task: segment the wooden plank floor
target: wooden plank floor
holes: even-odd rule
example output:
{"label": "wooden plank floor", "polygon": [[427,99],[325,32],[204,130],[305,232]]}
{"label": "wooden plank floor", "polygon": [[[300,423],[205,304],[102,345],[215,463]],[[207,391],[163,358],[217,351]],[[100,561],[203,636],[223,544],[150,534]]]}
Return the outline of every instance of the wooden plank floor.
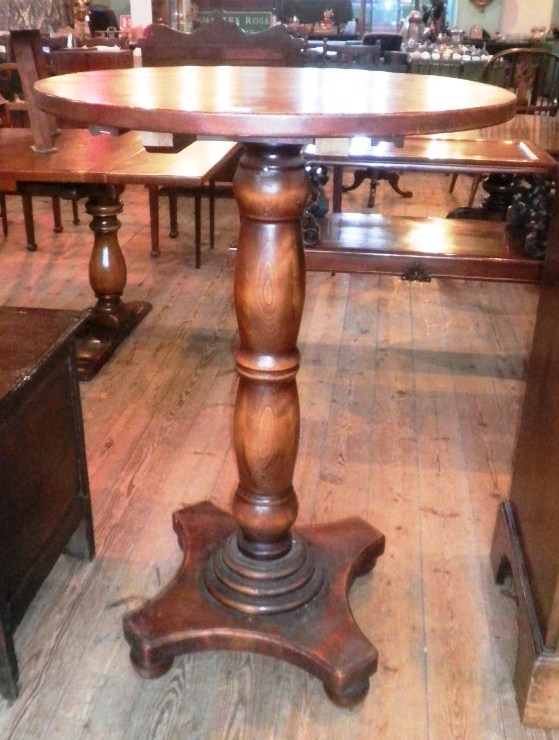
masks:
{"label": "wooden plank floor", "polygon": [[[169,673],[154,682],[141,679],[132,671],[121,629],[122,614],[158,592],[174,573],[182,558],[170,525],[172,511],[203,498],[228,508],[237,479],[230,434],[236,379],[231,356],[236,331],[231,299],[232,259],[225,248],[237,229],[234,203],[218,202],[218,250],[204,252],[202,269],[193,269],[192,203],[182,203],[180,240],[162,239],[160,260],[150,259],[146,191],[139,187],[127,189],[120,238],[129,265],[126,298],[150,300],[155,308],[96,379],[81,386],[98,555],[90,565],[62,555],[16,632],[22,694],[12,706],[0,700],[0,738],[27,740],[186,738],[190,740],[241,739],[412,740],[559,738],[559,733],[525,728],[519,724],[511,680],[515,635],[514,602],[492,583],[488,552],[498,503],[507,496],[514,439],[537,298],[537,287],[440,280],[429,284],[407,283],[387,276],[309,273],[306,308],[300,338],[303,362],[299,378],[302,413],[302,436],[295,483],[300,497],[300,522],[326,521],[356,514],[386,533],[387,547],[373,574],[357,581],[350,598],[358,624],[380,651],[380,665],[365,703],[353,710],[338,709],[328,701],[319,682],[291,665],[249,654],[200,654],[177,659]],[[20,203],[9,197],[10,235],[0,243],[0,302],[10,305],[79,308],[92,304],[86,269],[92,240],[85,214],[81,225],[72,226],[69,206],[64,204],[65,234],[52,235],[49,202],[35,200],[39,252],[26,253]],[[415,192],[412,200],[402,200],[381,183],[376,204],[380,212],[438,216],[466,201],[470,180],[462,176],[453,197],[448,195],[448,178],[440,175],[407,175],[404,184]],[[350,197],[356,208],[364,205],[366,187]]]}

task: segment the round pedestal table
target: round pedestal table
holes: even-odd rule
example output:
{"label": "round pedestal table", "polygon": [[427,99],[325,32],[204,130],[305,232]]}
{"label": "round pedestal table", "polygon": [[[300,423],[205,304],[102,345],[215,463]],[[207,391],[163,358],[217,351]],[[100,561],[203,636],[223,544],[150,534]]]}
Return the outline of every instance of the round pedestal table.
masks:
{"label": "round pedestal table", "polygon": [[44,110],[75,120],[132,129],[185,133],[244,141],[244,151],[233,184],[241,221],[235,269],[234,294],[240,341],[235,357],[239,378],[234,421],[234,439],[239,475],[231,516],[208,502],[197,503],[173,514],[173,523],[185,559],[175,578],[158,596],[124,618],[124,631],[136,671],[149,678],[164,674],[178,655],[200,650],[237,649],[268,654],[292,662],[320,678],[333,702],[348,707],[364,699],[377,664],[377,652],[355,623],[346,597],[355,578],[370,571],[384,548],[384,536],[359,517],[325,525],[294,527],[299,504],[292,483],[298,448],[300,417],[296,378],[300,360],[297,339],[304,305],[305,269],[300,220],[310,190],[300,149],[314,137],[365,135],[375,138],[471,129],[497,124],[514,116],[515,97],[509,92],[479,83],[448,78],[342,69],[193,66],[85,72],[42,80],[36,86],[37,101]]}

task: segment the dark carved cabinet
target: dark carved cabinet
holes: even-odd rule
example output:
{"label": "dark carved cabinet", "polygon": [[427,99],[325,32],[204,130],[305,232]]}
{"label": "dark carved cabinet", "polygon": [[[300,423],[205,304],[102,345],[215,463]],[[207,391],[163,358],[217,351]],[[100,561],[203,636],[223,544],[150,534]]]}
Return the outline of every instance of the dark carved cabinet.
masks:
{"label": "dark carved cabinet", "polygon": [[39,587],[63,550],[88,560],[94,556],[94,541],[80,399],[75,360],[74,333],[85,316],[67,311],[0,307],[0,691],[6,699],[17,697],[18,667],[14,647],[13,634]]}
{"label": "dark carved cabinet", "polygon": [[498,582],[512,575],[516,595],[519,632],[514,684],[521,717],[525,723],[546,727],[559,727],[559,217],[557,204],[550,229],[532,348],[527,367],[526,387],[513,465],[510,499],[501,505],[492,548],[492,563]]}

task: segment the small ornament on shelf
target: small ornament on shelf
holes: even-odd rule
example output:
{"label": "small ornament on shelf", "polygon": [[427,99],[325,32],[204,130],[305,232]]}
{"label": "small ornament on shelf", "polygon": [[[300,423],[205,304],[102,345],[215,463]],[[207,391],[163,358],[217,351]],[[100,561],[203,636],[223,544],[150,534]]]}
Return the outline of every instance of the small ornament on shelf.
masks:
{"label": "small ornament on shelf", "polygon": [[331,29],[334,23],[334,12],[331,8],[327,10],[324,10],[323,17],[321,24],[322,28],[327,29]]}
{"label": "small ornament on shelf", "polygon": [[85,43],[85,36],[90,34],[87,23],[88,19],[88,13],[90,4],[89,0],[75,0],[74,9],[74,46],[83,46]]}

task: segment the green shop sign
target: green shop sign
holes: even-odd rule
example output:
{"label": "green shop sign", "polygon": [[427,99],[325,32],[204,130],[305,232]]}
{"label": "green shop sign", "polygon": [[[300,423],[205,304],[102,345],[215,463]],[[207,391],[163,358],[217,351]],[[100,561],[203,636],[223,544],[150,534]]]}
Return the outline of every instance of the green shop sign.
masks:
{"label": "green shop sign", "polygon": [[[246,32],[256,32],[267,28],[271,26],[272,12],[240,12],[222,12],[221,14],[226,21],[233,22]],[[214,15],[212,11],[208,12],[200,11],[197,17],[200,22],[212,22]]]}

